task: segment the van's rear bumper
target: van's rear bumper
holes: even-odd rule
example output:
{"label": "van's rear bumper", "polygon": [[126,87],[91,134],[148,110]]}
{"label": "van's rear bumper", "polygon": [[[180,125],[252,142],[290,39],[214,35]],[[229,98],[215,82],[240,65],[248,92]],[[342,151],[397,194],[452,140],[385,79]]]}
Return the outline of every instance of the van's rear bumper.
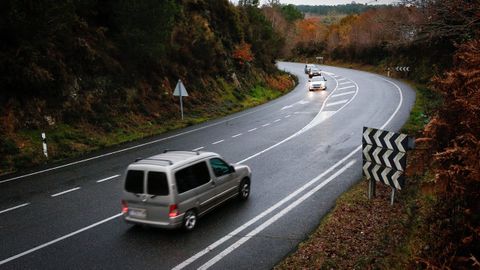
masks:
{"label": "van's rear bumper", "polygon": [[124,214],[124,219],[127,223],[138,224],[146,225],[159,228],[172,229],[178,228],[182,226],[182,223],[184,214],[181,214],[173,218],[170,218],[169,222],[163,222],[145,219],[141,219],[133,218],[129,216]]}

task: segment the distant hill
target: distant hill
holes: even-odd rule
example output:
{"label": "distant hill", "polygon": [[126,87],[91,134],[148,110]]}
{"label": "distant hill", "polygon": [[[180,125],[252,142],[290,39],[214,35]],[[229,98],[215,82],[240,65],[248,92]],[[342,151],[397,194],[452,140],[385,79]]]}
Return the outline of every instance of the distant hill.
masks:
{"label": "distant hill", "polygon": [[372,5],[352,3],[353,4],[337,5],[333,6],[325,5],[317,5],[313,6],[309,5],[296,5],[297,9],[303,13],[307,13],[321,15],[326,15],[334,13],[339,14],[345,14],[349,15],[354,14],[358,14],[366,11],[370,9],[383,8],[388,6],[386,5]]}

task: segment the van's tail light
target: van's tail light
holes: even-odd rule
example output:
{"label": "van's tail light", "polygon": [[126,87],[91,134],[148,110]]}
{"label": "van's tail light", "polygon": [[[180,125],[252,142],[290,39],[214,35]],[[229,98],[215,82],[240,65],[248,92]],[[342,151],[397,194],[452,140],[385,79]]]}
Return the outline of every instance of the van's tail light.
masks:
{"label": "van's tail light", "polygon": [[171,206],[170,204],[169,211],[169,217],[176,217],[178,214],[178,209],[176,204],[172,204]]}
{"label": "van's tail light", "polygon": [[122,213],[126,214],[128,211],[128,205],[126,201],[124,200],[121,201],[122,207]]}

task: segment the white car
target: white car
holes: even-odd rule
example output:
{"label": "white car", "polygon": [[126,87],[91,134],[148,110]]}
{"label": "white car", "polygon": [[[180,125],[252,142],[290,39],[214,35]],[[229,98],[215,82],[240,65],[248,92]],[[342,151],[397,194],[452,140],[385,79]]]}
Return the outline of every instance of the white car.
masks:
{"label": "white car", "polygon": [[326,85],[327,80],[322,76],[314,76],[308,80],[307,86],[309,91],[320,89],[321,90],[326,90],[327,86]]}

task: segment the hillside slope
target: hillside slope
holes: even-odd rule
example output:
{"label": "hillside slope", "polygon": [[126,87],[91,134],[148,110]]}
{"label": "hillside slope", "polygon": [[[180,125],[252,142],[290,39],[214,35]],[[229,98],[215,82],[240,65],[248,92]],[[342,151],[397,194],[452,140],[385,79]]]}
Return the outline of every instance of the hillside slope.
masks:
{"label": "hillside slope", "polygon": [[[59,1],[43,0],[31,2],[9,0],[0,2],[0,32],[2,36],[0,43],[0,149],[0,174],[46,162],[41,149],[41,132],[46,132],[49,145],[49,161],[73,156],[102,147],[150,135],[225,114],[277,96],[292,86],[292,78],[277,71],[273,63],[283,43],[258,7],[249,5],[237,7],[225,0],[105,1]],[[171,94],[179,78],[188,88],[189,97],[185,99],[186,121],[180,121],[178,99]]]}

